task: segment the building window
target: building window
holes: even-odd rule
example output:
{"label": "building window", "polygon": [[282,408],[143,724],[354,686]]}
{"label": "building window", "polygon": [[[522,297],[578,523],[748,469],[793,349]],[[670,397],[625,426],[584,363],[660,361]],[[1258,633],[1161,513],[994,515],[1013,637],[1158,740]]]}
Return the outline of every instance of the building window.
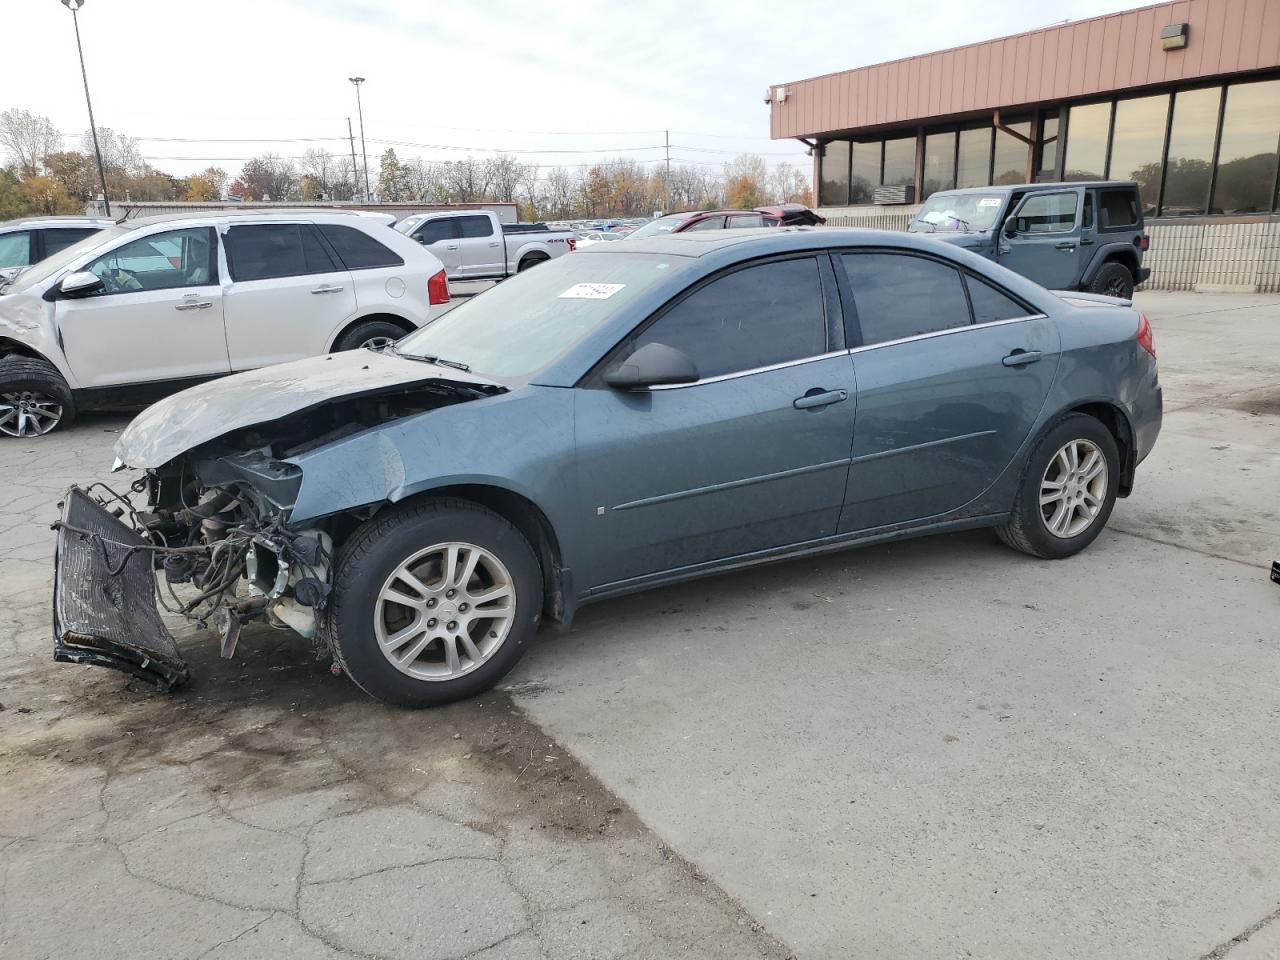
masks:
{"label": "building window", "polygon": [[952,189],[956,182],[956,148],[957,136],[955,132],[927,134],[925,138],[925,145],[923,187],[919,200],[925,199],[935,192]]}
{"label": "building window", "polygon": [[986,186],[990,183],[992,152],[992,128],[988,126],[960,131],[958,135],[958,148],[956,178],[956,186],[960,188]]}
{"label": "building window", "polygon": [[1037,179],[1051,181],[1058,179],[1058,168],[1060,152],[1060,112],[1056,109],[1051,113],[1047,111],[1042,115],[1038,149],[1038,168]]}
{"label": "building window", "polygon": [[1264,212],[1271,209],[1275,185],[1278,138],[1280,134],[1280,79],[1261,82],[1234,84],[1227,88],[1220,143],[1210,213],[1233,214]]}
{"label": "building window", "polygon": [[1154,214],[1159,191],[1161,164],[1165,129],[1168,117],[1169,95],[1164,94],[1118,101],[1116,105],[1108,178],[1114,180],[1133,180],[1138,183],[1144,210],[1148,215]]}
{"label": "building window", "polygon": [[1002,118],[1004,127],[1021,135],[1028,140],[1021,140],[1000,128],[995,128],[994,162],[991,182],[995,184],[1021,184],[1027,182],[1028,155],[1031,126],[1029,119]]}
{"label": "building window", "polygon": [[916,136],[884,140],[883,169],[881,184],[886,185],[914,185],[916,181],[915,172],[916,146]]}
{"label": "building window", "polygon": [[852,143],[852,154],[850,192],[850,203],[857,204],[870,203],[874,189],[880,184],[881,142],[878,140],[870,142]]}
{"label": "building window", "polygon": [[849,186],[850,142],[837,140],[825,144],[820,164],[819,204],[825,206],[842,206],[850,203]]}
{"label": "building window", "polygon": [[1203,215],[1207,204],[1214,144],[1219,112],[1221,88],[1213,87],[1177,92],[1174,96],[1173,115],[1166,164],[1161,216]]}
{"label": "building window", "polygon": [[1112,103],[1108,102],[1083,105],[1075,105],[1070,108],[1067,127],[1067,138],[1063,179],[1067,181],[1105,180],[1105,172]]}

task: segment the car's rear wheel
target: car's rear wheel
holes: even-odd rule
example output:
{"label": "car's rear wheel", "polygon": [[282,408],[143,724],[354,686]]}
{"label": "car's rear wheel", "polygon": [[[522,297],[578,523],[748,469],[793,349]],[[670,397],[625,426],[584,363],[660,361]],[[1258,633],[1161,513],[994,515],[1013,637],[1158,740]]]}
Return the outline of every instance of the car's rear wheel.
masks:
{"label": "car's rear wheel", "polygon": [[18,438],[30,438],[42,436],[71,423],[76,415],[70,388],[57,369],[45,360],[20,356],[10,356],[0,359],[0,435]]}
{"label": "car's rear wheel", "polygon": [[542,607],[541,572],[535,553],[519,531],[502,517],[478,505],[453,499],[430,499],[391,508],[368,523],[345,546],[334,577],[334,591],[326,612],[324,629],[340,664],[359,686],[374,697],[393,705],[416,708],[435,706],[477,694],[495,685],[516,663],[534,641]]}
{"label": "car's rear wheel", "polygon": [[365,348],[377,348],[390,345],[405,335],[404,329],[388,321],[367,321],[358,324],[341,336],[335,346],[335,351],[344,351]]}
{"label": "car's rear wheel", "polygon": [[521,259],[518,265],[517,272],[522,272],[541,263],[545,262],[550,259],[544,254],[531,254]]}
{"label": "car's rear wheel", "polygon": [[1062,559],[1080,552],[1100,534],[1114,507],[1119,481],[1119,453],[1114,437],[1100,421],[1085,414],[1070,414],[1049,430],[1032,451],[1008,521],[997,532],[1006,544],[1025,553],[1048,559]]}
{"label": "car's rear wheel", "polygon": [[1125,299],[1132,299],[1135,284],[1133,275],[1126,266],[1117,262],[1108,262],[1101,266],[1090,285],[1090,292]]}

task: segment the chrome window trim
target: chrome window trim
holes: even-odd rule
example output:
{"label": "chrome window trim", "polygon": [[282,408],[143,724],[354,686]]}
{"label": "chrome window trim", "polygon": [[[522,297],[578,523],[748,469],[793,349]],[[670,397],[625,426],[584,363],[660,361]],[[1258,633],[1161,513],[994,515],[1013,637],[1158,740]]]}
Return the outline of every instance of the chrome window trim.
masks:
{"label": "chrome window trim", "polygon": [[850,351],[846,348],[803,358],[700,379],[689,383],[679,384],[666,384],[656,385],[646,388],[651,391],[682,389],[739,378],[765,372],[777,370],[847,355]]}
{"label": "chrome window trim", "polygon": [[1019,317],[949,328],[882,342],[855,347],[847,352],[853,354],[901,344],[940,337],[974,330],[1001,326],[1043,319],[1049,319],[1047,315],[1041,313]]}

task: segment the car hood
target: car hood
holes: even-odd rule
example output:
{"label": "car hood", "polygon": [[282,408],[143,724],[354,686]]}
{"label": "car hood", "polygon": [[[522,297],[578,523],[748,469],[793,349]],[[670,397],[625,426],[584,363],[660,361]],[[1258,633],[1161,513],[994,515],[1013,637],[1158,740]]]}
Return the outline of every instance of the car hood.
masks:
{"label": "car hood", "polygon": [[116,443],[116,469],[126,466],[141,469],[157,468],[193,448],[236,430],[272,421],[338,399],[366,395],[428,383],[453,384],[466,388],[491,390],[499,386],[492,381],[451,368],[406,359],[383,351],[357,350],[281,364],[217,379],[175,394],[148,407],[131,422]]}

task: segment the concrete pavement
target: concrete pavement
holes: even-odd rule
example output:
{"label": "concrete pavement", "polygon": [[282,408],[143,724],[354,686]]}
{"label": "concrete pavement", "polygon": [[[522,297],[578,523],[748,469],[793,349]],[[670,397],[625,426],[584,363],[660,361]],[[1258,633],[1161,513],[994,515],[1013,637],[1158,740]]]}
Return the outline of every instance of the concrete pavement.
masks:
{"label": "concrete pavement", "polygon": [[64,435],[0,448],[0,651],[0,956],[30,958],[639,957],[1082,957],[1255,959],[1280,954],[1280,820],[1276,736],[1280,593],[1264,576],[1280,545],[1273,479],[1280,461],[1280,298],[1142,294],[1156,330],[1168,411],[1162,439],[1100,541],[1074,560],[1045,564],[1010,552],[982,533],[884,546],[694,583],[591,607],[567,635],[545,634],[504,690],[439,712],[403,713],[373,704],[287,632],[247,630],[232,662],[191,630],[183,636],[197,680],[188,691],[166,697],[108,671],[51,664],[48,614],[53,503],[64,486],[104,474],[120,418],[89,418]]}

